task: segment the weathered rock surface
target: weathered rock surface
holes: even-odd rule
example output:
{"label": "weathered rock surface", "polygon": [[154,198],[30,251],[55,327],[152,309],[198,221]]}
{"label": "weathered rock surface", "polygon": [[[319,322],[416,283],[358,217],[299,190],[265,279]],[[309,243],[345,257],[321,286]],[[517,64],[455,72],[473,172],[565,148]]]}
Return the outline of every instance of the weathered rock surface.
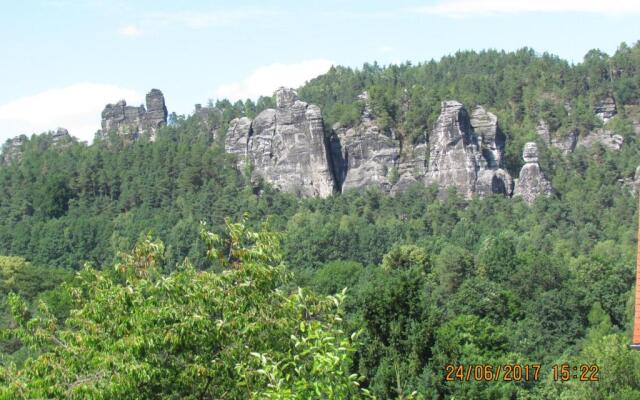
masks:
{"label": "weathered rock surface", "polygon": [[472,133],[468,115],[462,104],[456,101],[443,101],[442,110],[430,138],[430,152],[428,170],[425,180],[428,185],[436,184],[441,192],[451,187],[455,187],[462,195],[468,198],[472,196],[475,191],[475,186],[480,160],[480,151],[477,139]]}
{"label": "weathered rock surface", "polygon": [[540,120],[536,128],[536,132],[543,142],[548,146],[552,146],[561,150],[562,154],[566,155],[572,153],[576,148],[578,140],[578,131],[574,129],[566,133],[562,134],[555,132],[551,132],[547,124],[544,120]]}
{"label": "weathered rock surface", "polygon": [[533,142],[529,142],[524,145],[523,156],[525,163],[520,172],[519,177],[516,182],[513,195],[522,197],[525,203],[531,205],[539,196],[552,196],[553,190],[549,181],[541,170],[538,160],[538,152],[537,145]]}
{"label": "weathered rock surface", "polygon": [[444,195],[449,187],[456,187],[460,193],[469,198],[475,195],[485,196],[493,193],[512,194],[512,180],[508,173],[502,169],[505,137],[499,128],[496,116],[479,107],[475,108],[471,119],[460,103],[453,101],[443,102],[441,114],[428,142],[426,137],[417,144],[403,148],[403,144],[391,134],[387,134],[380,129],[368,105],[368,98],[364,92],[360,98],[365,101],[365,107],[359,123],[352,127],[334,126],[334,136],[331,142],[333,164],[338,186],[343,190],[363,190],[374,185],[391,194],[400,192],[417,182],[437,186]]}
{"label": "weathered rock surface", "polygon": [[602,99],[595,104],[594,108],[594,112],[604,123],[608,122],[611,118],[617,114],[617,110],[616,105],[614,98],[609,96]]}
{"label": "weathered rock surface", "polygon": [[146,113],[143,117],[143,125],[142,130],[146,131],[152,138],[155,138],[155,134],[158,129],[166,125],[167,121],[168,112],[163,94],[159,89],[152,89],[146,96]]}
{"label": "weathered rock surface", "polygon": [[578,143],[579,139],[579,131],[573,129],[568,132],[564,134],[557,134],[552,136],[551,140],[550,145],[557,148],[561,150],[562,154],[566,155],[572,153],[575,149]]}
{"label": "weathered rock surface", "polygon": [[248,150],[248,142],[251,129],[251,120],[245,116],[240,118],[236,118],[230,121],[225,140],[225,152],[238,155],[240,161],[242,162],[246,159]]}
{"label": "weathered rock surface", "polygon": [[398,164],[397,171],[395,169],[392,175],[393,181],[396,181],[391,190],[391,194],[399,193],[405,190],[417,182],[423,182],[426,174],[428,165],[429,149],[427,142],[426,131],[425,133],[424,142],[408,148],[404,148],[404,155]]}
{"label": "weathered rock surface", "polygon": [[[473,197],[476,193],[485,195],[489,192],[511,195],[511,179],[507,172],[499,168],[502,158],[501,153],[505,143],[500,139],[495,116],[477,108],[475,120],[478,124],[478,131],[485,134],[486,138],[477,135],[472,126],[467,112],[460,102],[454,101],[443,101],[442,106],[442,111],[430,136],[429,145],[429,159],[428,168],[425,178],[425,184],[429,185],[436,184],[442,193],[451,187],[455,187],[459,193],[468,198]],[[485,140],[487,145],[484,152],[480,151]],[[478,193],[478,182],[480,178],[480,193]]]}
{"label": "weathered rock surface", "polygon": [[[263,111],[251,122],[246,118],[233,121],[225,139],[225,148],[239,156],[241,163],[250,162],[253,168],[253,178],[261,177],[283,191],[295,193],[301,196],[315,196],[326,197],[334,192],[335,186],[326,144],[322,116],[319,107],[299,100],[296,92],[292,89],[281,88],[276,91],[276,109],[268,109]],[[246,154],[242,153],[246,138]]]}
{"label": "weathered rock surface", "polygon": [[348,128],[336,126],[334,130],[339,143],[337,149],[333,151],[334,169],[342,191],[363,189],[372,186],[376,186],[387,192],[391,191],[393,184],[392,180],[393,168],[397,168],[400,152],[399,141],[386,136],[373,120],[363,118],[362,122],[354,127]]}
{"label": "weathered rock surface", "polygon": [[574,152],[576,148],[580,146],[590,148],[599,143],[608,148],[617,151],[621,149],[624,143],[624,138],[620,135],[615,134],[611,131],[604,128],[599,128],[584,135],[579,135],[578,130],[572,128],[568,133],[562,134],[555,132],[550,132],[545,121],[541,120],[536,128],[537,133],[545,144],[560,149],[564,155]]}
{"label": "weathered rock surface", "polygon": [[466,198],[497,193],[511,196],[513,189],[513,179],[502,167],[506,137],[500,130],[496,116],[477,106],[470,117],[460,102],[443,101],[441,114],[428,139],[403,150],[401,140],[381,129],[369,106],[366,92],[359,97],[365,103],[359,123],[349,127],[336,125],[330,138],[326,140],[320,108],[299,100],[294,90],[281,88],[275,93],[277,108],[262,111],[253,121],[245,117],[232,120],[225,137],[225,151],[238,155],[239,165],[251,162],[253,178],[261,177],[281,190],[295,193],[302,196],[329,196],[336,188],[341,191],[360,190],[375,186],[388,193],[396,194],[416,182],[437,186],[444,195],[449,188],[454,187]]}
{"label": "weathered rock surface", "polygon": [[391,137],[381,130],[370,108],[368,93],[364,92],[359,96],[359,100],[365,102],[359,123],[352,127],[344,127],[337,125],[333,127],[333,135],[331,143],[331,156],[333,163],[333,169],[337,184],[342,191],[355,190],[361,190],[375,186],[386,192],[390,192],[398,175],[397,169],[400,155],[400,141]]}
{"label": "weathered rock surface", "polygon": [[506,170],[500,169],[493,170],[483,169],[478,172],[478,176],[476,184],[475,193],[477,196],[482,197],[488,196],[492,194],[503,194],[507,196],[511,196],[514,185],[514,181],[510,174]]}
{"label": "weathered rock surface", "polygon": [[640,166],[638,166],[635,171],[632,188],[632,194],[636,195],[637,196],[640,192]]}
{"label": "weathered rock surface", "polygon": [[623,187],[629,190],[630,194],[637,197],[640,193],[640,166],[638,166],[635,171],[634,177],[627,177],[618,179],[618,182],[621,183]]}
{"label": "weathered rock surface", "polygon": [[52,146],[60,148],[61,147],[65,147],[76,141],[76,139],[72,137],[69,133],[67,129],[60,127],[58,127],[56,131],[50,133],[51,140]]}
{"label": "weathered rock surface", "polygon": [[28,138],[24,135],[22,135],[17,137],[8,139],[2,146],[2,150],[0,154],[0,160],[3,165],[9,165],[13,163],[20,162],[22,158],[22,154],[23,146],[26,142]]}
{"label": "weathered rock surface", "polygon": [[542,119],[540,119],[536,127],[536,132],[541,139],[544,144],[548,145],[552,144],[551,143],[551,133],[547,123]]}
{"label": "weathered rock surface", "polygon": [[486,111],[483,107],[478,105],[473,110],[471,114],[470,124],[475,132],[480,138],[480,142],[483,159],[482,161],[485,167],[494,168],[501,168],[503,165],[504,150],[506,141],[506,137],[499,127],[497,117],[492,113]]}
{"label": "weathered rock surface", "polygon": [[165,125],[167,121],[167,110],[162,92],[157,89],[152,89],[146,96],[146,108],[142,105],[138,107],[128,106],[124,99],[114,104],[108,104],[102,112],[102,119],[101,126],[103,135],[109,132],[115,132],[119,135],[129,139],[137,139],[141,134],[145,134],[149,136],[151,140],[154,140],[157,129]]}
{"label": "weathered rock surface", "polygon": [[610,149],[618,151],[621,149],[624,143],[624,139],[621,135],[615,134],[608,130],[601,128],[591,132],[585,136],[581,136],[578,140],[578,146],[582,146],[588,148],[592,147],[598,143]]}

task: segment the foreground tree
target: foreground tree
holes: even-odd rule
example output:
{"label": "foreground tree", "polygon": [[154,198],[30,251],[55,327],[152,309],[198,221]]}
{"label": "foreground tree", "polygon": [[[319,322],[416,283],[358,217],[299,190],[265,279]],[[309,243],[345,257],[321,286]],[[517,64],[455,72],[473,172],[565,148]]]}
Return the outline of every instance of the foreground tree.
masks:
{"label": "foreground tree", "polygon": [[264,229],[258,232],[247,231],[242,223],[234,224],[227,221],[225,238],[202,229],[213,269],[199,272],[186,261],[169,275],[162,275],[164,246],[147,238],[142,239],[131,253],[121,255],[115,270],[97,271],[88,267],[78,274],[79,285],[67,285],[75,303],[67,321],[59,322],[42,301],[35,316],[30,316],[25,303],[16,295],[10,295],[9,300],[17,327],[4,332],[4,337],[15,337],[39,351],[39,356],[29,360],[19,369],[13,365],[3,365],[0,374],[0,398],[143,399],[147,398],[214,399],[263,398],[267,399],[356,398],[368,395],[358,387],[359,376],[349,374],[352,353],[356,350],[356,334],[349,336],[342,330],[341,305],[344,295],[319,297],[301,289],[291,295],[278,289],[287,277],[281,258],[278,236]]}

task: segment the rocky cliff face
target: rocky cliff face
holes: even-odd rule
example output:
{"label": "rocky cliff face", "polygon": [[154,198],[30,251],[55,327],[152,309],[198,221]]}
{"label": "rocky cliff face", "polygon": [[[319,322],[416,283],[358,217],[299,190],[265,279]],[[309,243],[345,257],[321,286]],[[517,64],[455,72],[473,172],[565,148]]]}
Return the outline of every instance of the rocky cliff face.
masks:
{"label": "rocky cliff face", "polygon": [[556,132],[550,132],[548,125],[544,120],[540,120],[536,128],[536,132],[540,137],[543,143],[549,146],[555,147],[561,150],[562,154],[566,155],[572,153],[575,149],[578,143],[579,132],[576,130],[572,130],[565,134],[560,134]]}
{"label": "rocky cliff face", "polygon": [[624,138],[620,135],[614,134],[609,130],[602,128],[596,130],[591,132],[585,136],[581,136],[578,140],[577,145],[585,147],[590,148],[599,143],[600,144],[610,149],[618,151],[621,149],[624,143]]}
{"label": "rocky cliff face", "polygon": [[227,153],[236,154],[240,162],[244,163],[248,156],[248,142],[251,130],[251,125],[252,121],[246,117],[236,118],[230,121],[225,140],[225,150]]}
{"label": "rocky cliff face", "polygon": [[229,152],[237,154],[242,163],[251,162],[254,177],[261,177],[281,190],[303,196],[315,196],[326,197],[334,192],[335,184],[331,169],[327,148],[322,117],[319,107],[299,100],[296,92],[292,89],[280,88],[276,93],[276,109],[268,109],[263,111],[252,121],[246,118],[232,120],[225,141],[225,147]]}
{"label": "rocky cliff face", "polygon": [[9,165],[13,163],[19,162],[22,158],[22,146],[26,143],[27,139],[26,135],[22,135],[17,137],[9,139],[3,144],[1,153],[0,154],[0,160],[2,165]]}
{"label": "rocky cliff face", "polygon": [[478,105],[473,110],[471,116],[470,123],[474,131],[480,138],[481,149],[483,158],[482,159],[483,166],[491,168],[502,168],[503,164],[504,150],[506,141],[506,137],[499,127],[497,117],[493,114],[486,111],[483,107]]}
{"label": "rocky cliff face", "polygon": [[[26,135],[20,135],[20,136],[9,139],[2,145],[0,153],[0,165],[8,165],[22,161],[23,156],[24,146],[29,140]],[[41,151],[50,148],[63,149],[68,147],[74,143],[78,143],[77,139],[70,135],[67,129],[60,127],[53,131],[49,131],[42,134],[42,140],[38,146]]]}
{"label": "rocky cliff face", "polygon": [[508,173],[502,169],[505,137],[499,128],[496,116],[477,106],[470,117],[460,102],[452,101],[443,102],[440,116],[427,142],[426,138],[416,145],[404,147],[401,141],[380,129],[366,102],[366,93],[360,98],[365,100],[365,107],[359,123],[352,127],[335,126],[331,143],[333,166],[338,185],[343,192],[349,190],[362,190],[374,185],[393,195],[404,190],[413,183],[421,182],[427,185],[437,185],[444,194],[449,187],[455,187],[464,196],[469,198],[475,195],[483,196],[495,193],[510,195],[512,190],[512,180]]}
{"label": "rocky cliff face", "polygon": [[56,131],[50,133],[51,141],[52,145],[56,147],[66,147],[72,143],[76,140],[70,135],[67,129],[59,127]]}
{"label": "rocky cliff face", "polygon": [[165,125],[167,121],[167,110],[162,92],[157,89],[152,89],[146,96],[146,108],[142,105],[138,107],[128,106],[124,99],[114,104],[108,104],[102,112],[101,131],[103,135],[109,132],[115,132],[121,136],[132,140],[137,139],[140,135],[145,134],[154,140],[157,129]]}
{"label": "rocky cliff face", "polygon": [[468,115],[462,104],[456,101],[443,101],[442,110],[429,141],[430,148],[428,170],[425,180],[428,185],[436,184],[441,192],[451,187],[457,188],[459,193],[468,198],[472,196],[475,191],[475,183],[477,179],[477,172],[480,162],[480,152],[478,140],[472,133]]}
{"label": "rocky cliff face", "polygon": [[565,134],[561,134],[557,132],[550,132],[548,127],[544,120],[540,120],[536,130],[543,143],[561,150],[562,154],[566,155],[574,152],[576,148],[581,146],[589,149],[597,144],[600,144],[612,150],[619,151],[622,147],[624,143],[624,138],[620,135],[615,134],[611,131],[605,128],[599,128],[584,135],[579,135],[578,131],[574,129]]}
{"label": "rocky cliff face", "polygon": [[613,97],[608,96],[602,99],[595,104],[594,108],[594,112],[604,123],[608,122],[611,118],[617,114],[617,110],[615,101]]}
{"label": "rocky cliff face", "polygon": [[499,130],[495,116],[478,107],[474,110],[475,116],[473,120],[477,125],[477,132],[472,125],[467,112],[460,102],[454,101],[446,101],[441,104],[443,109],[429,138],[429,156],[428,169],[424,180],[427,185],[436,184],[442,192],[451,187],[455,187],[463,196],[470,198],[477,194],[482,195],[493,193],[511,194],[512,183],[509,174],[501,168],[504,146],[504,137]]}
{"label": "rocky cliff face", "polygon": [[524,145],[523,156],[525,164],[522,168],[515,184],[514,197],[518,196],[523,198],[524,202],[530,206],[536,199],[541,196],[552,196],[553,190],[549,181],[542,171],[538,162],[538,149],[536,143],[529,142]]}
{"label": "rocky cliff face", "polygon": [[331,156],[333,164],[333,169],[337,184],[341,191],[360,190],[370,187],[378,187],[386,192],[390,192],[394,186],[400,154],[400,142],[386,134],[381,130],[370,109],[367,92],[365,92],[358,98],[365,103],[359,123],[352,127],[334,126],[331,141]]}

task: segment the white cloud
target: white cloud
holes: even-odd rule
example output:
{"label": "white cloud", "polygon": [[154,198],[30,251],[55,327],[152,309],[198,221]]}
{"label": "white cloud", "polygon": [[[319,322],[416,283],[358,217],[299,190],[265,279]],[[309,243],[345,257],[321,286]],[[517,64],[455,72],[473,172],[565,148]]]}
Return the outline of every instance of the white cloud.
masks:
{"label": "white cloud", "polygon": [[22,134],[28,135],[55,129],[60,126],[68,129],[70,134],[77,137],[81,140],[92,141],[94,134],[100,127],[100,115],[106,103],[114,103],[121,99],[126,99],[128,104],[137,105],[143,101],[143,96],[133,90],[108,84],[86,83],[78,83],[64,88],[48,90],[34,95],[21,98],[0,105],[0,145],[8,138]]}
{"label": "white cloud", "polygon": [[389,53],[393,51],[394,50],[393,47],[386,45],[385,45],[378,47],[378,49],[377,50],[382,53]]}
{"label": "white cloud", "polygon": [[143,33],[140,29],[133,25],[122,26],[118,31],[118,32],[121,36],[130,37],[136,37],[141,35]]}
{"label": "white cloud", "polygon": [[572,12],[591,13],[615,16],[619,15],[640,14],[640,1],[636,0],[536,0],[532,1],[504,0],[440,0],[437,4],[412,9],[412,11],[428,14],[445,16],[455,18],[461,18],[477,16],[490,16],[502,14],[531,13],[561,13]]}
{"label": "white cloud", "polygon": [[255,99],[262,95],[270,96],[279,86],[292,87],[299,87],[309,80],[328,71],[331,65],[335,64],[333,61],[325,59],[314,59],[292,64],[273,64],[266,66],[259,67],[246,78],[238,82],[234,82],[220,86],[216,91],[216,95],[221,98],[227,98],[233,101],[237,100],[250,98]]}

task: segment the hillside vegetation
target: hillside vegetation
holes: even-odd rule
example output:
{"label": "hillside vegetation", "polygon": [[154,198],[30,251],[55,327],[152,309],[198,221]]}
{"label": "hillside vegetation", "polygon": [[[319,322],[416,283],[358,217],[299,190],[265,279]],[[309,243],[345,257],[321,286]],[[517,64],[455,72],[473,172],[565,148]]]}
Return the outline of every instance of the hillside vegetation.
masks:
{"label": "hillside vegetation", "polygon": [[[224,150],[222,134],[212,138],[205,124],[223,132],[234,117],[255,115],[275,102],[270,98],[233,103],[223,100],[212,104],[222,111],[204,124],[200,117],[171,115],[169,125],[159,130],[154,141],[125,142],[111,134],[89,146],[73,142],[61,149],[50,145],[50,135],[34,135],[26,142],[21,161],[0,167],[0,321],[2,325],[0,397],[13,398],[375,398],[574,399],[631,399],[640,397],[640,355],[628,349],[632,314],[637,211],[631,183],[640,158],[637,128],[640,120],[640,44],[622,45],[612,57],[592,49],[578,65],[533,50],[464,52],[426,63],[383,66],[369,63],[358,69],[335,67],[297,90],[302,99],[321,107],[327,132],[336,124],[355,124],[364,106],[357,96],[366,90],[380,125],[410,145],[434,125],[443,100],[456,99],[470,108],[479,103],[497,115],[507,139],[506,168],[517,177],[524,142],[539,141],[542,166],[556,192],[530,206],[518,199],[496,196],[467,200],[453,192],[442,199],[434,188],[416,185],[392,197],[374,189],[303,200],[251,179]],[[542,118],[557,136],[576,129],[584,136],[604,125],[592,110],[604,96],[615,98],[618,114],[605,126],[625,139],[619,152],[599,145],[564,154],[540,141],[535,128]],[[527,382],[446,382],[445,364],[542,364],[540,379]],[[552,364],[599,364],[600,382],[554,382]]]}

